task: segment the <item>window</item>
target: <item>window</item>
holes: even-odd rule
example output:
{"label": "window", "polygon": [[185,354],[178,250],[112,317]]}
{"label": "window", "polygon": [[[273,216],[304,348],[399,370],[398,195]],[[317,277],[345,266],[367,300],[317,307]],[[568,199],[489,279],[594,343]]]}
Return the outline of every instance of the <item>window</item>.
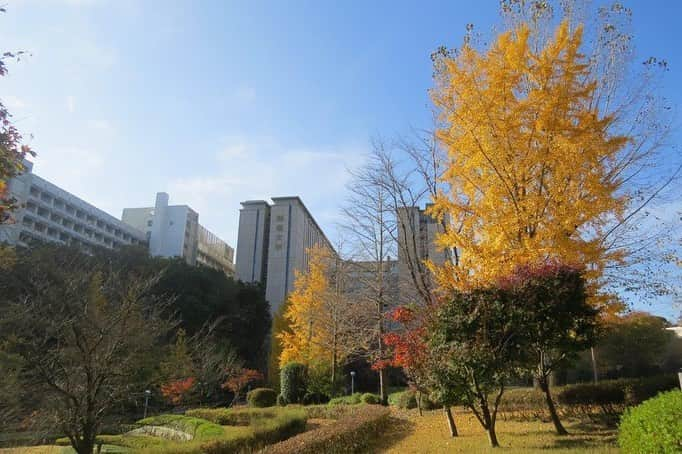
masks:
{"label": "window", "polygon": [[283,215],[280,215],[276,216],[276,221],[281,222],[285,221],[284,220],[284,216]]}
{"label": "window", "polygon": [[152,220],[148,220],[147,222],[147,226],[150,227],[152,226],[153,222]]}
{"label": "window", "polygon": [[282,232],[283,230],[283,224],[277,224],[276,227],[276,231]]}

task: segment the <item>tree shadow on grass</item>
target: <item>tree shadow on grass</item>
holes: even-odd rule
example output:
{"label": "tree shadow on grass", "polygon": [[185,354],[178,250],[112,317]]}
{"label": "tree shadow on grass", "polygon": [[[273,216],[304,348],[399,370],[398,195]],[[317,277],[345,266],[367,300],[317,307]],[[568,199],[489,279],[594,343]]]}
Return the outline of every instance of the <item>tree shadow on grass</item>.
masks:
{"label": "tree shadow on grass", "polygon": [[390,416],[387,427],[373,443],[371,444],[369,452],[378,452],[390,448],[413,433],[416,425],[407,419]]}

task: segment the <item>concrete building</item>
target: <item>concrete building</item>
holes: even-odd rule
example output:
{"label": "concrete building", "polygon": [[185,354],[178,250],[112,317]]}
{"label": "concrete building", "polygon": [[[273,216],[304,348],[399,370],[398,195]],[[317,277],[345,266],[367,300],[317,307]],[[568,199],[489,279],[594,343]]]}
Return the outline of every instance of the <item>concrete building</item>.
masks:
{"label": "concrete building", "polygon": [[397,268],[399,293],[403,302],[413,300],[417,297],[415,285],[410,273],[410,267],[422,266],[426,259],[436,264],[444,264],[447,257],[445,253],[437,247],[435,241],[437,234],[442,232],[443,228],[439,222],[417,206],[400,208],[397,214],[398,224],[398,264]]}
{"label": "concrete building", "polygon": [[34,242],[51,242],[76,246],[88,251],[96,247],[115,249],[124,245],[147,244],[147,239],[144,232],[123,222],[33,173],[33,163],[25,162],[26,171],[9,181],[9,192],[16,201],[19,208],[12,213],[13,222],[0,225],[0,242],[14,245],[27,246]]}
{"label": "concrete building", "polygon": [[235,272],[234,259],[234,249],[216,235],[199,224],[198,236],[197,263],[198,264],[216,269],[223,270],[229,276],[234,276]]}
{"label": "concrete building", "polygon": [[298,196],[272,198],[272,205],[262,200],[243,202],[240,212],[236,269],[238,278],[246,282],[265,282],[266,298],[270,303],[273,312],[277,310],[292,289],[296,270],[306,270],[309,258],[306,250],[315,245],[323,245],[335,250],[313,217]]}
{"label": "concrete building", "polygon": [[150,255],[161,257],[181,257],[190,265],[202,265],[222,270],[229,275],[234,275],[233,259],[234,255],[233,249],[222,240],[199,224],[199,214],[187,205],[169,205],[169,195],[165,193],[157,193],[154,207],[124,208],[122,215],[122,220],[131,226],[144,232],[148,241]]}

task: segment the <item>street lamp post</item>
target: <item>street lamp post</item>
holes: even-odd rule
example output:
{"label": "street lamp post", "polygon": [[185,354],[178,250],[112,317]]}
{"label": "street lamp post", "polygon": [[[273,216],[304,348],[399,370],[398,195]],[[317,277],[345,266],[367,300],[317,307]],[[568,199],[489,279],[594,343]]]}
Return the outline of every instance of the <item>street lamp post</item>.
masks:
{"label": "street lamp post", "polygon": [[146,418],[147,416],[148,405],[149,399],[151,395],[151,391],[149,390],[145,390],[144,393],[145,398],[144,407],[144,416],[142,417]]}
{"label": "street lamp post", "polygon": [[351,377],[351,395],[354,394],[354,381],[356,373],[355,371],[351,371],[350,373]]}

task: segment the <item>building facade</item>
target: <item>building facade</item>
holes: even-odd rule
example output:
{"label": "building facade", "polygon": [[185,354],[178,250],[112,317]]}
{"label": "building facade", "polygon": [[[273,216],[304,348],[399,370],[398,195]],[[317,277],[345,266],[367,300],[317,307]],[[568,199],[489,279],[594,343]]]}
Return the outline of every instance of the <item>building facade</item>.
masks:
{"label": "building facade", "polygon": [[147,245],[147,239],[144,232],[112,216],[33,173],[31,162],[25,162],[26,171],[9,181],[9,192],[16,201],[19,208],[12,213],[12,222],[0,226],[0,242],[12,245],[27,246],[35,242],[51,242],[76,246],[86,251],[99,247],[114,249],[124,245]]}
{"label": "building facade", "polygon": [[222,270],[229,275],[234,275],[233,259],[234,255],[233,249],[225,242],[199,224],[199,214],[187,205],[169,205],[169,196],[166,192],[157,193],[154,207],[124,208],[122,215],[122,220],[131,226],[144,232],[148,241],[150,255],[158,257],[181,257],[190,265],[203,265]]}
{"label": "building facade", "polygon": [[277,310],[293,287],[296,270],[302,271],[307,268],[309,258],[308,249],[314,246],[325,246],[334,251],[333,247],[313,217],[298,196],[272,198],[272,204],[262,201],[243,201],[240,213],[236,269],[238,278],[246,282],[264,282],[266,291],[266,298],[270,303],[273,313]]}

